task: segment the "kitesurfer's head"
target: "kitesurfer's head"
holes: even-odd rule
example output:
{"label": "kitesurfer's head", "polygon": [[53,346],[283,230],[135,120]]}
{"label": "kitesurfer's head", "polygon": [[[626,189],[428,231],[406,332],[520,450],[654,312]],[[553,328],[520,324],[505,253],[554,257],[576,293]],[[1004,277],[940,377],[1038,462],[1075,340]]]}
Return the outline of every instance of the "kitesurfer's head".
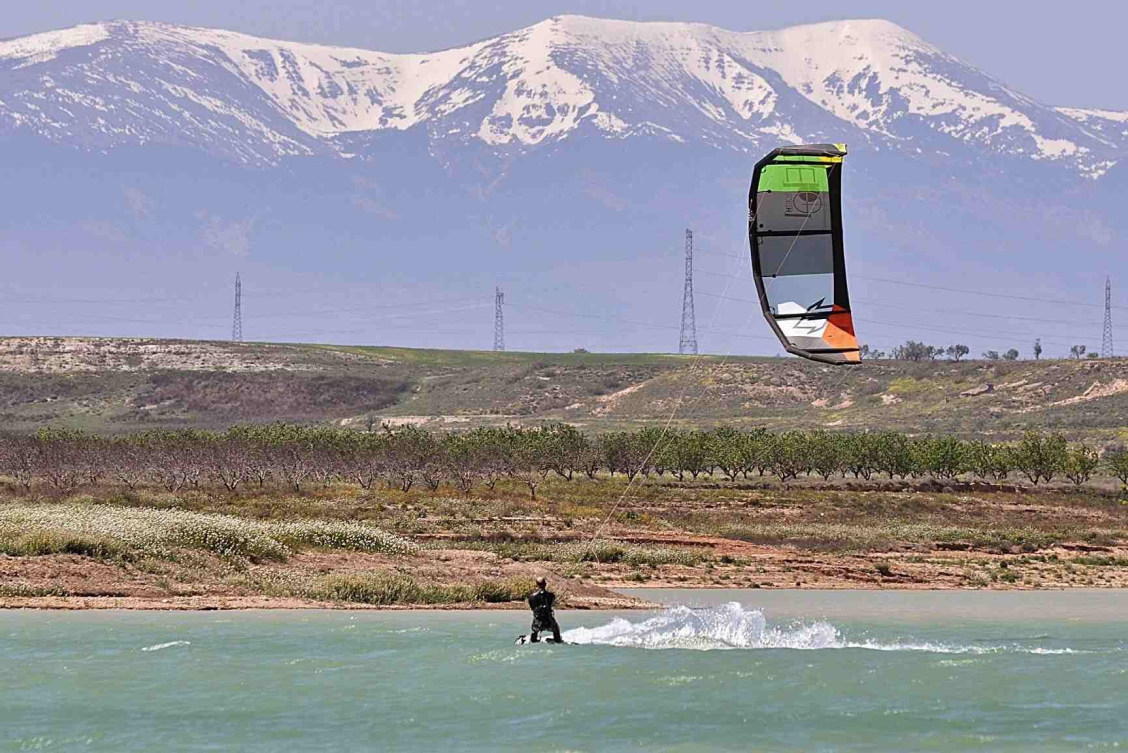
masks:
{"label": "kitesurfer's head", "polygon": [[536,578],[536,586],[540,589],[545,589],[547,586],[547,581],[544,576],[540,576]]}

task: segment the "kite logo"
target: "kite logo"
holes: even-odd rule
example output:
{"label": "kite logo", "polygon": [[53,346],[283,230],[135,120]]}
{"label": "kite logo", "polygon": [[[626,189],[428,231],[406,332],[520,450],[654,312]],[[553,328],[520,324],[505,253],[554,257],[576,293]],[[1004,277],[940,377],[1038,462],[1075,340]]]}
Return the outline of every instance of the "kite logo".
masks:
{"label": "kite logo", "polygon": [[[818,336],[826,325],[825,316],[820,316],[812,319],[802,318],[797,321],[795,325],[795,330],[803,332],[803,331],[812,336]],[[825,304],[825,297],[807,307],[805,313],[817,313],[833,307]]]}
{"label": "kite logo", "polygon": [[824,298],[806,307],[793,301],[781,303],[771,311],[774,316],[780,316],[785,318],[778,319],[777,323],[786,337],[791,338],[802,337],[821,338],[827,327],[828,319],[827,312],[834,310],[833,304],[827,304]]}
{"label": "kite logo", "polygon": [[823,205],[822,197],[819,193],[810,191],[799,191],[787,197],[785,212],[787,216],[809,217],[814,214],[820,211]]}

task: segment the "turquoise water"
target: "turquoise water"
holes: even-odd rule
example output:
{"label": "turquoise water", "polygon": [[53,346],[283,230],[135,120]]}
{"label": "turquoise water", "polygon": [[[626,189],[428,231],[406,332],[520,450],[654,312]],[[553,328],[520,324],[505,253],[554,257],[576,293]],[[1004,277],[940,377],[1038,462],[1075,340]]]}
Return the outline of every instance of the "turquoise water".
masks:
{"label": "turquoise water", "polygon": [[1121,592],[1018,594],[662,592],[664,600],[700,605],[647,613],[560,613],[567,637],[583,645],[515,647],[511,640],[528,627],[522,613],[254,612],[250,613],[0,612],[0,750],[471,750],[478,751],[755,750],[790,751],[948,750],[1036,751],[1128,749],[1128,596]]}

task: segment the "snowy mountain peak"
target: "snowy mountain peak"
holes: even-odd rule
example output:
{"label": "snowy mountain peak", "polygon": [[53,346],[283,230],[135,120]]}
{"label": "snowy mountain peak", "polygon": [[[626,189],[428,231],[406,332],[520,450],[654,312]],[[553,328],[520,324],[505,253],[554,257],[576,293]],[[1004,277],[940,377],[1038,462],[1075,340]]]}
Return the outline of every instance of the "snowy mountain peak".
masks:
{"label": "snowy mountain peak", "polygon": [[1099,176],[1119,159],[1126,141],[1114,118],[1098,112],[1047,108],[945,53],[896,24],[878,19],[836,21],[763,32],[733,32],[704,24],[622,21],[563,14],[511,33],[463,47],[425,54],[401,54],[264,39],[230,31],[117,20],[0,42],[0,128],[31,129],[52,140],[115,146],[130,143],[190,143],[249,162],[272,162],[285,156],[342,149],[335,141],[349,134],[425,127],[432,142],[477,142],[496,149],[524,149],[592,133],[607,139],[656,138],[745,151],[780,142],[858,140],[919,152],[946,153],[963,147],[1027,159],[1065,161],[1082,174]]}

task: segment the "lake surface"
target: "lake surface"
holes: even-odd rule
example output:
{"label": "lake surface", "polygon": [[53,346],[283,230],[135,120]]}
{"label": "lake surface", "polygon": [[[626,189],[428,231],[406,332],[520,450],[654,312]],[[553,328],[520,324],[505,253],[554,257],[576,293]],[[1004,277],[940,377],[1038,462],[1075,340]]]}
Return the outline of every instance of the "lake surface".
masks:
{"label": "lake surface", "polygon": [[608,751],[627,750],[904,751],[1040,751],[1128,749],[1128,594],[1121,592],[983,593],[644,591],[645,596],[683,605],[652,613],[560,613],[570,646],[514,646],[511,641],[529,625],[524,613],[246,612],[242,613],[0,612],[0,750],[437,750]]}

